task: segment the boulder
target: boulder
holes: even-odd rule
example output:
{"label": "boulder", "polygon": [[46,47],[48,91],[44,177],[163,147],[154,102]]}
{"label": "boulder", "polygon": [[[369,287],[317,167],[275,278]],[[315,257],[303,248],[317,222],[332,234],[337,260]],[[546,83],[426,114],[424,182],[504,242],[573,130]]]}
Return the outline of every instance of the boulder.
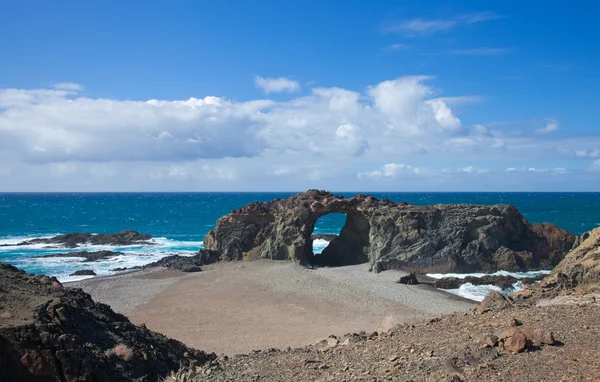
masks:
{"label": "boulder", "polygon": [[525,350],[527,345],[527,337],[521,332],[517,332],[511,336],[506,339],[503,346],[505,350],[515,353],[521,352]]}
{"label": "boulder", "polygon": [[[310,190],[285,199],[246,205],[219,219],[215,227],[204,238],[205,248],[219,253],[222,260],[237,260],[259,258],[293,260],[301,263],[334,266],[369,263],[372,270],[377,272],[395,268],[424,272],[491,272],[502,269],[517,271],[544,269],[553,267],[578,240],[576,236],[548,223],[538,227],[528,223],[514,206],[506,205],[439,205],[419,206],[377,199],[368,195],[358,195],[347,199],[324,191]],[[312,253],[312,237],[315,224],[320,217],[333,212],[346,213],[346,222],[340,233],[319,256]]]}
{"label": "boulder", "polygon": [[78,270],[69,275],[71,276],[94,276],[96,275],[95,271],[88,269],[84,269],[82,270]]}
{"label": "boulder", "polygon": [[200,266],[213,263],[218,261],[219,255],[217,252],[206,250],[199,250],[197,254],[193,256],[186,256],[176,255],[168,256],[147,265],[149,267],[156,267],[158,266],[167,268],[180,270],[186,272],[197,272],[201,271]]}
{"label": "boulder", "polygon": [[9,315],[0,321],[0,381],[36,382],[41,381],[154,381],[161,380],[171,372],[179,369],[180,365],[202,364],[217,357],[215,355],[192,349],[179,342],[140,326],[134,325],[124,316],[115,312],[107,305],[94,302],[91,297],[80,289],[64,288],[55,278],[32,276],[12,266],[0,263],[0,304]]}

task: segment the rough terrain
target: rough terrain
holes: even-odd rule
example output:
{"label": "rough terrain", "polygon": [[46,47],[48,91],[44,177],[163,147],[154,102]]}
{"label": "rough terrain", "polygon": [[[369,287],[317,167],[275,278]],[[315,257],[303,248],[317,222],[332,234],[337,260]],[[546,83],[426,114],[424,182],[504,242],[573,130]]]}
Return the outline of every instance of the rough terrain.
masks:
{"label": "rough terrain", "polygon": [[[196,376],[186,381],[416,381],[513,381],[517,382],[540,381],[600,381],[600,341],[600,306],[595,303],[528,308],[520,307],[480,314],[454,314],[395,327],[386,333],[357,333],[337,338],[329,338],[315,345],[292,349],[276,349],[231,357],[221,357],[216,361],[197,369],[183,369],[178,380],[183,381],[182,375]],[[512,328],[514,318],[525,326],[552,333],[556,341],[555,346],[526,344],[526,348],[517,353],[487,344],[489,337],[497,336]]]}
{"label": "rough terrain", "polygon": [[124,316],[115,312],[106,305],[94,302],[89,295],[78,289],[65,288],[55,279],[44,276],[36,277],[25,273],[12,266],[0,263],[0,381],[133,381],[154,381],[185,364],[194,363],[201,364],[215,356],[191,349],[179,342],[168,338],[163,335],[133,324]]}
{"label": "rough terrain", "polygon": [[127,316],[135,323],[145,323],[149,328],[181,341],[190,346],[230,355],[257,349],[307,345],[331,334],[341,335],[347,332],[358,330],[372,331],[390,327],[398,323],[416,321],[443,313],[470,311],[476,303],[437,290],[427,285],[410,286],[395,283],[404,272],[390,271],[379,273],[368,272],[368,264],[344,267],[311,269],[289,261],[258,260],[246,262],[224,262],[203,266],[203,272],[192,274],[149,267],[146,271],[111,277],[96,278],[70,284],[80,286],[98,301],[106,303]]}
{"label": "rough terrain", "polygon": [[[310,190],[285,199],[249,204],[219,219],[215,228],[204,237],[205,248],[220,253],[221,260],[236,260],[262,258],[278,260],[292,260],[305,264],[316,264],[334,266],[369,263],[371,269],[377,272],[394,268],[427,272],[490,272],[498,270],[516,271],[550,269],[561,261],[566,253],[579,241],[577,237],[551,224],[529,224],[514,206],[506,205],[440,205],[418,206],[378,199],[367,195],[358,195],[348,199],[323,191]],[[346,213],[347,220],[340,233],[320,255],[313,255],[311,236],[318,218],[332,212]]]}

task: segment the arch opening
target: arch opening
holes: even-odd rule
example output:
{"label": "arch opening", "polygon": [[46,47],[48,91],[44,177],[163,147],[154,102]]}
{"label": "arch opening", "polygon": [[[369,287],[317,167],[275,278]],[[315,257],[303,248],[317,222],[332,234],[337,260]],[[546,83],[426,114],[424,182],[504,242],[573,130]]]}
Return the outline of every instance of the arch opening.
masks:
{"label": "arch opening", "polygon": [[[313,228],[314,233],[315,227],[318,233],[314,235],[311,231],[311,242],[312,250],[310,258],[312,265],[333,267],[337,266],[352,265],[364,263],[368,262],[367,250],[369,245],[369,235],[370,227],[367,219],[360,213],[337,213],[333,212],[324,215],[318,220]],[[325,236],[322,234],[331,235],[339,230],[338,236]],[[341,231],[338,227],[342,226]]]}

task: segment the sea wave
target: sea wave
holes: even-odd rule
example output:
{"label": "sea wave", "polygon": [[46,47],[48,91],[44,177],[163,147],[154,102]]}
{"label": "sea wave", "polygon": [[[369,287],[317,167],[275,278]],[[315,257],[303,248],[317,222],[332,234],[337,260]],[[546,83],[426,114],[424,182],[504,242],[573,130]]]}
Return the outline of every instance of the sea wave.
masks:
{"label": "sea wave", "polygon": [[319,254],[328,246],[330,242],[324,239],[317,239],[313,240],[313,253],[315,254]]}
{"label": "sea wave", "polygon": [[[76,248],[47,248],[49,244],[38,244],[22,246],[14,245],[0,248],[0,261],[4,261],[14,265],[30,273],[55,276],[62,282],[77,281],[94,276],[70,276],[73,272],[83,269],[90,269],[100,276],[118,273],[114,268],[125,268],[140,267],[172,254],[176,254],[184,256],[191,256],[204,247],[202,241],[189,241],[175,240],[164,237],[158,237],[150,240],[150,244],[138,244],[123,246],[93,245],[83,245]],[[100,251],[107,250],[124,253],[98,261],[88,262],[82,257],[50,257],[46,255],[84,251]],[[57,235],[45,236],[7,237],[0,238],[0,244],[16,244],[23,241],[38,238],[49,238]]]}
{"label": "sea wave", "polygon": [[[477,301],[481,301],[492,291],[496,291],[507,294],[508,293],[513,293],[523,289],[523,285],[521,281],[517,281],[508,289],[503,290],[503,289],[497,286],[488,284],[482,285],[474,285],[471,283],[466,283],[455,289],[440,289],[447,292],[469,299]],[[511,276],[517,278],[517,279],[537,276],[551,273],[551,271],[541,270],[543,271],[516,272],[498,271],[490,274],[480,273],[459,274],[453,273],[449,273],[445,274],[441,273],[433,273],[427,274],[427,276],[438,279],[446,277],[454,277],[462,279],[468,276],[481,277],[488,275],[495,276]]]}

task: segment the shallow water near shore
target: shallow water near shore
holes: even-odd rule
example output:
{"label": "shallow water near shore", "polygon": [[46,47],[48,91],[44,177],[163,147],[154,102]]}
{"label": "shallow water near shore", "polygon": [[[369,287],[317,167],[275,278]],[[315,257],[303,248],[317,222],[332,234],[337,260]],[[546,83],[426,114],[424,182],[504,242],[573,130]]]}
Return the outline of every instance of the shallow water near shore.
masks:
{"label": "shallow water near shore", "polygon": [[[17,266],[31,273],[41,273],[56,276],[63,281],[73,281],[87,276],[68,276],[77,269],[92,269],[99,275],[115,274],[111,269],[138,266],[152,262],[171,254],[191,255],[201,248],[204,235],[214,226],[217,219],[234,209],[255,201],[267,201],[292,195],[292,193],[1,193],[0,198],[0,244],[13,244],[30,239],[74,232],[115,233],[128,228],[153,235],[153,245],[138,245],[121,247],[89,246],[72,249],[48,249],[45,245],[15,246],[0,247],[0,260]],[[422,205],[444,203],[492,204],[501,203],[514,204],[530,222],[552,222],[569,231],[579,234],[600,225],[600,193],[371,193],[376,197]],[[33,258],[37,256],[84,250],[93,251],[106,250],[124,252],[124,255],[97,262],[83,262],[83,258]],[[340,214],[330,214],[318,220],[314,233],[327,234],[338,234],[344,222],[344,216]],[[319,239],[314,242],[315,253],[322,251],[329,242]],[[350,197],[356,193],[335,193]]]}

